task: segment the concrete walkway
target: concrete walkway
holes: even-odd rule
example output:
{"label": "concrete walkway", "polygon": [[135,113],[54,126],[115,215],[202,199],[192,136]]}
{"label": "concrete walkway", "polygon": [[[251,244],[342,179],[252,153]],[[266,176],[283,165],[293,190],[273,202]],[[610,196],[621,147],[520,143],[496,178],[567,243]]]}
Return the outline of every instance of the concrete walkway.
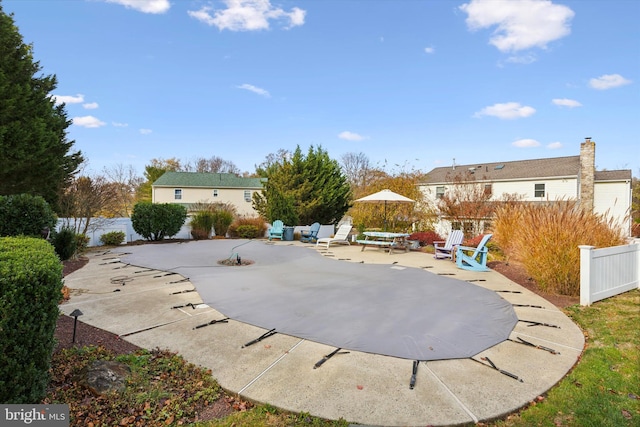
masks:
{"label": "concrete walkway", "polygon": [[[120,260],[121,254],[114,251],[92,251],[88,265],[65,278],[65,283],[71,290],[71,300],[59,307],[66,315],[79,308],[83,313],[81,321],[119,335],[125,340],[145,348],[165,348],[179,353],[188,361],[209,368],[222,387],[247,399],[267,403],[285,410],[303,412],[329,419],[344,419],[352,423],[381,426],[457,425],[475,423],[501,417],[526,405],[555,385],[578,360],[584,345],[584,336],[578,327],[558,309],[542,298],[493,271],[482,273],[460,270],[450,261],[434,259],[432,255],[419,252],[389,254],[383,251],[369,250],[362,252],[358,246],[333,246],[327,250],[297,242],[276,242],[275,245],[295,245],[302,251],[315,251],[338,262],[356,262],[388,264],[390,268],[411,267],[468,281],[495,291],[512,304],[520,320],[508,340],[468,359],[421,362],[417,365],[414,389],[409,386],[414,366],[411,360],[351,351],[345,354],[336,354],[316,370],[313,365],[336,348],[279,333],[243,349],[245,344],[264,334],[266,330],[230,319],[222,324],[212,321],[225,319],[225,315],[204,304],[192,284],[180,275],[127,265]],[[521,344],[520,340],[526,341],[542,348]],[[380,313],[392,317],[394,313]],[[499,369],[491,368],[490,361]]]}

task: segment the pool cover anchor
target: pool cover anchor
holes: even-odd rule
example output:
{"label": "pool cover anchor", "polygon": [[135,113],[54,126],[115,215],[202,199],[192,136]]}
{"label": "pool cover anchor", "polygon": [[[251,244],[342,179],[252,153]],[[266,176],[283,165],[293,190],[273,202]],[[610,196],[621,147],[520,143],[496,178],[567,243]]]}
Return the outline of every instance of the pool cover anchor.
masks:
{"label": "pool cover anchor", "polygon": [[275,329],[275,328],[272,329],[263,334],[259,337],[243,345],[241,348],[244,348],[250,346],[263,340],[277,333]]}
{"label": "pool cover anchor", "polygon": [[519,322],[528,323],[529,323],[528,327],[537,326],[544,326],[554,328],[561,329],[560,326],[555,325],[541,322],[525,320],[518,319]]}
{"label": "pool cover anchor", "polygon": [[518,341],[512,340],[510,338],[510,341],[520,344],[526,345],[529,346],[546,351],[550,353],[555,355],[559,355],[561,353],[551,348],[539,345],[534,344],[525,340],[520,337],[517,337]]}
{"label": "pool cover anchor", "polygon": [[213,320],[207,323],[201,324],[196,326],[191,329],[193,330],[198,329],[211,325],[219,323],[228,323],[229,317],[217,320]]}
{"label": "pool cover anchor", "polygon": [[409,386],[411,390],[413,390],[415,386],[417,378],[417,376],[418,366],[420,361],[418,360],[414,360],[413,363],[412,373]]}
{"label": "pool cover anchor", "polygon": [[338,354],[348,354],[351,352],[345,351],[341,351],[340,352],[341,348],[336,348],[335,350],[330,353],[326,355],[324,355],[322,359],[315,363],[313,369],[316,369],[320,367],[327,361],[335,355]]}
{"label": "pool cover anchor", "polygon": [[[490,364],[490,368],[491,367],[496,370],[502,374],[514,379],[520,382],[525,382],[520,378],[516,375],[507,371],[500,369],[487,357],[483,357],[480,359],[486,361]],[[486,366],[489,366],[480,362],[478,362]]]}

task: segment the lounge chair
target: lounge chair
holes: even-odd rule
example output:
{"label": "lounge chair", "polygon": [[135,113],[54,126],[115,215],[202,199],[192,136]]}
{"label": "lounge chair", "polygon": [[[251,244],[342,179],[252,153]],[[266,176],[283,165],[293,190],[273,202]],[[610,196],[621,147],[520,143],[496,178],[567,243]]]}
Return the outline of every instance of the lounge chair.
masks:
{"label": "lounge chair", "polygon": [[284,232],[284,223],[280,220],[275,220],[272,225],[268,232],[268,240],[270,241],[274,238],[279,238],[280,240],[284,240],[283,236]]}
{"label": "lounge chair", "polygon": [[316,246],[326,243],[326,247],[329,248],[332,243],[336,243],[345,244],[349,245],[350,244],[348,240],[349,234],[353,226],[346,224],[342,224],[339,228],[337,232],[335,233],[334,237],[329,237],[321,238],[316,241]]}
{"label": "lounge chair", "polygon": [[311,225],[309,230],[303,231],[301,232],[301,236],[300,241],[303,242],[312,243],[316,241],[318,237],[317,236],[321,226],[319,222],[316,222]]}
{"label": "lounge chair", "polygon": [[459,268],[472,271],[490,271],[486,266],[488,251],[486,244],[491,238],[493,234],[486,234],[478,245],[477,247],[458,246],[456,252],[456,263]]}
{"label": "lounge chair", "polygon": [[455,251],[455,247],[461,245],[463,241],[464,235],[462,230],[453,230],[448,236],[446,241],[433,241],[435,250],[434,258],[439,259],[446,259],[444,258],[452,259],[453,255]]}

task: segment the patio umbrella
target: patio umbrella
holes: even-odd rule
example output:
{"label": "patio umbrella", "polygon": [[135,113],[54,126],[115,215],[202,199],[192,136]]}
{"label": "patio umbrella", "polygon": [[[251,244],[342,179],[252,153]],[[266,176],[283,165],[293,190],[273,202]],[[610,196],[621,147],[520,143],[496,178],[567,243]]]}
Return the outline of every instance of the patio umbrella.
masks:
{"label": "patio umbrella", "polygon": [[386,232],[386,223],[387,203],[414,203],[414,200],[408,198],[392,191],[388,189],[383,189],[383,190],[361,198],[354,201],[356,202],[375,203],[384,203],[384,217],[383,228]]}

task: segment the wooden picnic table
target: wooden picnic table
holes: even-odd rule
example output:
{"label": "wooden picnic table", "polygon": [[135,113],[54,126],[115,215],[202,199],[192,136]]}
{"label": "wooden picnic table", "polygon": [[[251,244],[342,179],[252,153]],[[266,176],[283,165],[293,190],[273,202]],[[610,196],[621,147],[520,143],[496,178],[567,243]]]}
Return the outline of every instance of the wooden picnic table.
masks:
{"label": "wooden picnic table", "polygon": [[358,244],[362,245],[362,252],[367,246],[376,247],[380,249],[389,249],[389,254],[391,254],[395,248],[403,248],[405,252],[409,252],[409,247],[406,241],[410,234],[403,233],[379,232],[375,231],[368,231],[363,233],[365,236],[365,240],[357,240]]}

